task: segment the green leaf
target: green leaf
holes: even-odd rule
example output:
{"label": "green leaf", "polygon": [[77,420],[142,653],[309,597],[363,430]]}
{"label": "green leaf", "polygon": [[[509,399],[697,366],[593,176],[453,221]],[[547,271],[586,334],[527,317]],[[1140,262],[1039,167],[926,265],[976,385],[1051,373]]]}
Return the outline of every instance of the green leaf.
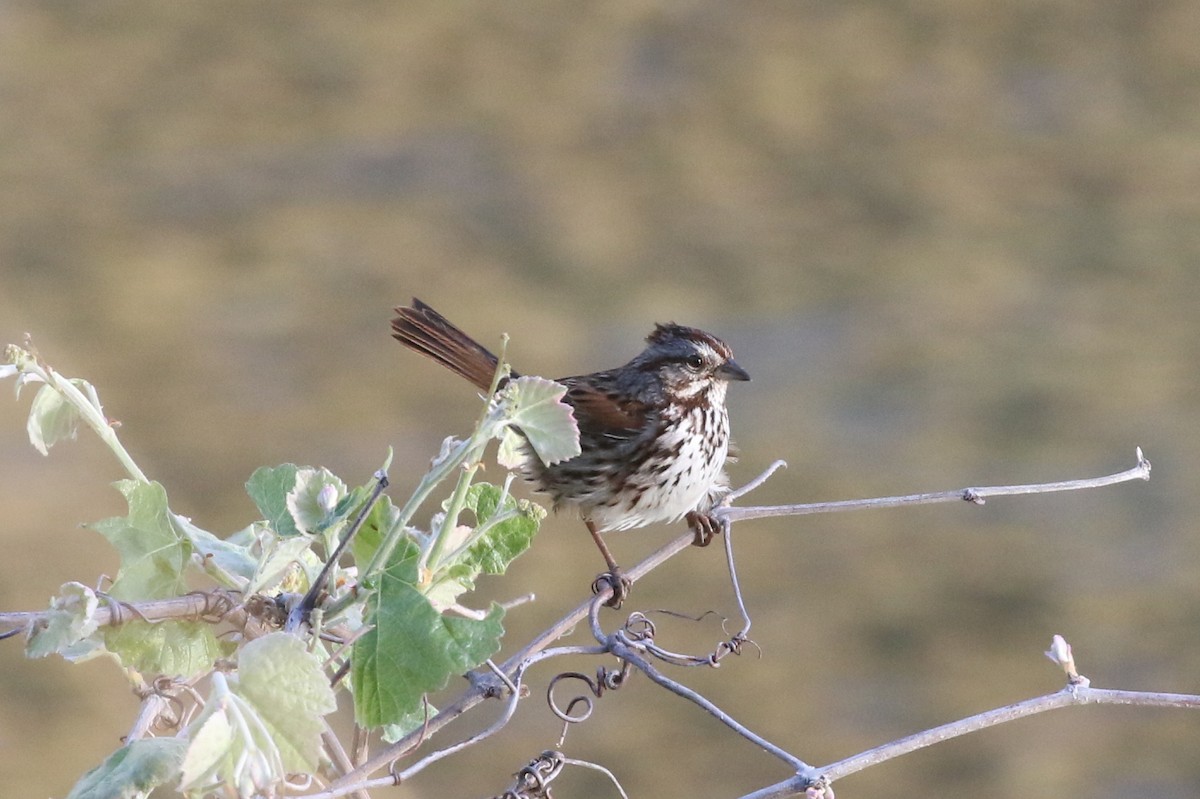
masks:
{"label": "green leaf", "polygon": [[226,785],[241,797],[274,792],[273,788],[290,773],[312,772],[320,765],[322,717],[335,709],[336,701],[317,657],[306,650],[302,641],[286,633],[274,633],[249,643],[240,654],[237,674],[228,678],[218,671],[212,678],[213,689],[200,716],[188,727],[189,747],[183,763],[181,785],[184,790],[204,789],[207,793],[217,785]]}
{"label": "green leaf", "polygon": [[180,789],[188,796],[236,795],[246,797],[277,793],[272,789],[287,776],[280,750],[256,707],[233,691],[225,675],[218,671],[211,678],[212,690],[201,713],[187,728],[189,743],[181,768]]}
{"label": "green leaf", "polygon": [[[551,465],[580,455],[579,430],[571,406],[562,401],[567,387],[544,378],[524,376],[510,382],[503,390],[510,423],[519,429],[544,464]],[[510,440],[508,447],[513,448]]]}
{"label": "green leaf", "polygon": [[[247,747],[236,735],[238,731],[215,696],[210,697],[204,713],[189,726],[190,739],[182,765],[181,788],[186,792],[215,784],[238,783],[243,777],[236,758],[244,752]],[[247,790],[239,795],[251,795],[257,786],[251,777]],[[235,747],[238,742],[244,745]]]}
{"label": "green leaf", "polygon": [[99,766],[86,773],[73,787],[66,799],[133,799],[147,796],[149,792],[173,779],[180,769],[187,742],[177,738],[149,738],[135,741],[114,752]]}
{"label": "green leaf", "polygon": [[381,738],[388,743],[395,743],[412,731],[423,727],[428,719],[436,715],[438,711],[434,705],[422,702],[413,713],[405,714],[397,724],[389,724],[381,726]]}
{"label": "green leaf", "polygon": [[356,564],[365,567],[378,549],[385,535],[399,523],[400,511],[391,501],[387,494],[381,494],[350,546]]}
{"label": "green leaf", "polygon": [[[318,573],[323,565],[311,550],[312,540],[306,537],[279,538],[272,536],[255,574],[247,586],[246,593],[265,593],[280,590],[301,592],[307,589],[311,579]],[[286,587],[280,588],[286,581]]]}
{"label": "green leaf", "polygon": [[189,543],[175,528],[167,503],[165,489],[156,482],[148,483],[132,480],[122,480],[114,484],[125,497],[129,507],[129,516],[113,518],[94,523],[90,527],[105,536],[120,553],[121,565],[109,593],[118,599],[137,600],[174,597],[186,591],[183,575],[191,550]]}
{"label": "green leaf", "polygon": [[495,605],[483,621],[440,614],[414,586],[418,549],[411,541],[402,541],[392,556],[387,569],[380,575],[379,590],[368,599],[368,623],[374,627],[354,644],[352,674],[356,715],[359,724],[366,726],[412,724],[414,719],[422,717],[424,694],[444,688],[451,676],[461,674],[477,666],[499,649],[503,609]]}
{"label": "green leaf", "polygon": [[[466,506],[475,513],[478,526],[483,526],[491,522],[498,512],[512,516],[489,527],[481,537],[471,546],[463,563],[489,574],[503,574],[511,562],[530,547],[533,538],[546,514],[545,509],[534,503],[504,495],[501,488],[486,483],[472,485],[466,500]],[[498,507],[502,494],[504,498],[503,507]]]}
{"label": "green leaf", "polygon": [[[109,594],[120,600],[134,601],[176,597],[187,591],[184,573],[191,551],[191,544],[177,527],[185,521],[168,510],[166,492],[160,484],[125,480],[115,483],[128,502],[129,514],[125,517],[112,518],[90,525],[114,545],[121,557],[121,565]],[[119,658],[124,666],[149,675],[162,674],[192,676],[207,670],[224,652],[214,635],[212,625],[194,621],[172,620],[155,623],[134,620],[105,630],[104,641],[106,648]]]}
{"label": "green leaf", "polygon": [[99,606],[99,601],[93,590],[77,582],[72,582],[62,585],[60,595],[52,599],[50,613],[34,627],[26,645],[26,656],[30,658],[40,658],[56,653],[65,653],[93,634],[98,627],[94,615]]}
{"label": "green leaf", "polygon": [[[474,589],[476,580],[481,573],[503,574],[513,560],[528,549],[547,511],[536,504],[507,495],[499,487],[485,483],[476,483],[468,489],[464,504],[476,517],[476,527],[469,544],[445,558],[440,569],[433,577],[426,595],[435,608],[442,610],[454,605],[462,594]],[[503,507],[498,506],[503,495]]]}
{"label": "green leaf", "polygon": [[257,506],[264,519],[268,521],[279,535],[283,536],[300,534],[287,507],[287,495],[296,486],[296,475],[300,468],[293,464],[284,464],[276,467],[261,467],[254,472],[246,484],[247,493]]}
{"label": "green leaf", "polygon": [[[320,533],[341,518],[337,512],[339,504],[347,495],[346,484],[326,469],[304,468],[297,470],[294,484],[285,497],[285,505],[298,530],[305,533]],[[347,511],[343,507],[342,514]]]}
{"label": "green leaf", "polygon": [[334,693],[316,655],[308,651],[301,640],[292,635],[279,632],[255,640],[244,647],[239,655],[236,691],[257,708],[280,751],[284,767],[291,772],[306,772],[315,770],[318,764],[321,748],[322,717],[336,709]]}
{"label": "green leaf", "polygon": [[196,526],[188,519],[178,514],[172,514],[171,518],[176,530],[187,540],[193,551],[204,559],[209,574],[220,581],[225,587],[243,590],[258,568],[258,559],[251,553],[252,539],[250,545],[243,545],[230,540],[223,540],[211,533]]}
{"label": "green leaf", "polygon": [[[36,394],[31,406],[27,424],[27,431],[32,445],[43,455],[48,455],[49,448],[59,441],[67,439],[75,439],[80,418],[79,410],[73,405],[58,391],[47,383]],[[87,385],[86,381],[75,379],[70,382],[78,387],[83,387]]]}
{"label": "green leaf", "polygon": [[204,622],[185,620],[166,620],[155,623],[133,621],[104,630],[105,647],[120,660],[123,666],[152,677],[161,674],[190,678],[209,670],[216,660],[227,655],[231,647],[225,647],[216,639],[212,625]]}

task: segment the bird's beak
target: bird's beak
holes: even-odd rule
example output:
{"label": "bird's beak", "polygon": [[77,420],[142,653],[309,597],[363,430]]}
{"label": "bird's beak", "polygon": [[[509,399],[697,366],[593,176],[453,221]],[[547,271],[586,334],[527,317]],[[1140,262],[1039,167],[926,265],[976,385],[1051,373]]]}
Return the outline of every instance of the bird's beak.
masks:
{"label": "bird's beak", "polygon": [[727,381],[751,381],[750,375],[731,358],[715,370],[715,376]]}

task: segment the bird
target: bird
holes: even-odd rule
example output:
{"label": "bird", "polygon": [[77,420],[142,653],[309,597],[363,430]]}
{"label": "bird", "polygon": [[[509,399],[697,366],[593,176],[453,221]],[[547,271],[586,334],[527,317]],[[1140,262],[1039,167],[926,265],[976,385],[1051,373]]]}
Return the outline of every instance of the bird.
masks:
{"label": "bird", "polygon": [[[720,526],[709,512],[729,488],[725,469],[731,438],[725,399],[729,382],[750,381],[750,374],[735,361],[730,346],[712,334],[672,322],[657,325],[646,338],[646,348],[622,366],[597,372],[556,379],[566,390],[563,400],[571,406],[580,432],[580,455],[548,465],[527,445],[519,473],[538,492],[550,496],[555,509],[576,508],[609,569],[592,586],[596,592],[607,582],[614,591],[607,604],[619,608],[631,587],[600,534],[686,518],[696,534],[696,545],[705,545]],[[428,305],[414,297],[410,306],[397,307],[391,324],[393,337],[409,348],[436,361],[486,393],[492,385],[499,358]],[[513,370],[499,383],[499,388],[521,375]]]}

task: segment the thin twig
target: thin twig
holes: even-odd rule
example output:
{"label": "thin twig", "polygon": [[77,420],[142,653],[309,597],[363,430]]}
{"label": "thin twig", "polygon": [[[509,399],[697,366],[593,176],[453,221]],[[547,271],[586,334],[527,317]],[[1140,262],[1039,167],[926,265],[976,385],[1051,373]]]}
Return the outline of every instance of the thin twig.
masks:
{"label": "thin twig", "polygon": [[[1129,705],[1182,708],[1200,708],[1200,695],[1103,689],[1068,685],[1059,691],[990,710],[970,717],[952,722],[893,741],[817,769],[817,773],[830,782],[919,749],[957,737],[1047,711],[1090,704]],[[777,799],[803,794],[812,780],[801,773],[794,777],[745,795],[740,799]]]}
{"label": "thin twig", "polygon": [[562,761],[564,765],[571,765],[583,767],[595,770],[606,776],[613,784],[620,794],[623,799],[629,799],[628,795],[614,774],[608,769],[598,764],[587,761],[563,757]]}
{"label": "thin twig", "polygon": [[1115,474],[1100,477],[1047,483],[1003,486],[973,487],[949,491],[855,500],[773,506],[741,507],[719,506],[712,512],[718,519],[732,522],[750,519],[858,510],[965,501],[981,505],[987,497],[1059,492],[1101,487],[1134,480],[1149,480],[1151,466],[1139,447],[1136,451],[1138,462],[1135,467]]}
{"label": "thin twig", "polygon": [[[476,744],[489,737],[505,727],[514,715],[520,696],[521,679],[524,669],[520,667],[510,681],[494,664],[490,664],[506,685],[510,687],[508,699],[503,713],[489,726],[461,741],[431,753],[404,770],[391,773],[387,778],[355,782],[350,779],[351,775],[363,772],[362,768],[357,769],[336,782],[329,790],[310,795],[308,799],[335,799],[363,789],[388,785],[399,785],[435,762]],[[421,730],[427,737],[430,732],[431,721]]]}
{"label": "thin twig", "polygon": [[[794,515],[921,503],[972,500],[1009,493],[1032,493],[1094,487],[1137,479],[1148,479],[1150,466],[1138,448],[1138,466],[1118,474],[1096,479],[1026,486],[990,487],[934,494],[806,505],[735,508],[723,504],[712,511],[723,523],[770,516]],[[599,593],[578,605],[499,666],[502,672],[511,675],[585,619],[594,603],[606,601],[611,595],[611,587],[603,587]],[[341,790],[328,796],[345,796],[344,786],[356,784],[365,787],[390,783],[366,779],[372,774],[405,754],[418,738],[419,732],[413,732],[377,753],[365,763],[337,781],[334,787]],[[487,691],[480,685],[475,685],[430,719],[423,734],[431,735],[485,700]],[[690,531],[677,537],[625,573],[634,583],[692,544],[694,537]],[[773,472],[785,464],[777,460],[753,481],[726,496],[725,501],[730,501],[761,485]],[[603,645],[603,633],[599,637]]]}
{"label": "thin twig", "polygon": [[1180,694],[1102,689],[1069,685],[1060,691],[998,708],[921,732],[872,749],[822,768],[821,772],[832,781],[926,746],[993,726],[1058,708],[1090,704],[1111,704],[1185,708],[1200,708],[1200,696]]}
{"label": "thin twig", "polygon": [[689,688],[665,676],[631,647],[615,637],[609,647],[612,654],[630,663],[644,673],[654,682],[681,697],[687,699],[700,707],[729,728],[775,757],[782,760],[798,773],[811,775],[814,779],[819,775],[818,770],[781,748],[775,745],[753,732],[726,713],[705,697]]}
{"label": "thin twig", "polygon": [[325,752],[329,755],[333,767],[337,769],[338,775],[347,773],[353,769],[353,764],[341,743],[337,734],[329,724],[327,720],[323,720],[323,729],[321,733],[321,738]]}
{"label": "thin twig", "polygon": [[374,474],[375,484],[370,494],[337,546],[328,558],[323,568],[300,602],[295,605],[290,612],[284,627],[285,631],[292,632],[299,628],[308,619],[311,612],[316,606],[318,598],[325,587],[331,573],[343,553],[364,523],[368,515],[389,484],[387,473],[381,469]]}
{"label": "thin twig", "polygon": [[746,607],[737,574],[732,542],[732,524],[725,519],[722,523],[724,527],[724,546],[727,566],[735,599],[744,624],[736,638],[746,638],[752,625],[752,621]]}
{"label": "thin twig", "polygon": [[397,785],[414,776],[432,763],[463,750],[491,736],[507,725],[515,713],[520,696],[521,671],[513,678],[512,683],[515,690],[510,691],[504,711],[491,725],[461,741],[429,754],[405,770],[393,773],[393,777]]}

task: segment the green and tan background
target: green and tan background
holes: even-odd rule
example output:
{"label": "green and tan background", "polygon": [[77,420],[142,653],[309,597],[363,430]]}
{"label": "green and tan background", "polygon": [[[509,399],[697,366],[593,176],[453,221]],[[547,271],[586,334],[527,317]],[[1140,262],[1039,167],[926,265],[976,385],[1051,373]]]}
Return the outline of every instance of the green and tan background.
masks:
{"label": "green and tan background", "polygon": [[[488,343],[507,330],[519,369],[553,376],[613,366],[635,353],[654,322],[675,319],[725,336],[755,380],[730,392],[741,482],[778,457],[791,465],[753,498],[757,502],[813,501],[1101,474],[1133,466],[1136,444],[1155,462],[1154,480],[1080,494],[742,524],[735,540],[761,658],[751,654],[681,676],[758,731],[813,763],[828,762],[920,729],[1059,687],[1061,676],[1041,655],[1055,632],[1068,636],[1085,673],[1102,686],[1200,692],[1200,5],[1184,0],[963,2],[256,3],[14,2],[0,4],[0,338],[17,342],[25,331],[55,367],[93,380],[138,462],[201,527],[230,533],[254,518],[241,486],[256,466],[290,461],[329,467],[353,483],[365,481],[392,445],[394,495],[410,489],[443,435],[465,431],[478,407],[468,386],[390,341],[389,308],[417,294]],[[1200,793],[1200,715],[1089,707],[1025,721],[912,755],[839,783],[839,797],[1191,797]],[[117,563],[98,536],[78,525],[122,512],[116,464],[90,435],[41,457],[24,440],[25,410],[0,391],[0,608],[37,609],[67,579],[91,583]],[[111,663],[25,662],[15,641],[0,644],[0,795],[62,798],[77,777],[117,746],[136,704]],[[786,776],[781,767],[680,700],[636,679],[566,739],[567,754],[607,764],[634,797],[735,796]],[[579,523],[556,517],[507,579],[490,581],[478,602],[536,590],[539,600],[509,617],[514,644],[579,600],[599,564]],[[428,771],[397,797],[491,796],[560,732],[537,696],[524,703],[510,732]],[[637,588],[636,606],[733,614],[719,551],[690,550]],[[664,527],[612,538],[618,557],[629,563],[673,535]],[[679,648],[709,647],[721,633],[713,622],[667,624]],[[572,772],[559,783],[564,796],[615,796],[593,772]],[[546,663],[531,675],[538,692],[556,668]]]}

